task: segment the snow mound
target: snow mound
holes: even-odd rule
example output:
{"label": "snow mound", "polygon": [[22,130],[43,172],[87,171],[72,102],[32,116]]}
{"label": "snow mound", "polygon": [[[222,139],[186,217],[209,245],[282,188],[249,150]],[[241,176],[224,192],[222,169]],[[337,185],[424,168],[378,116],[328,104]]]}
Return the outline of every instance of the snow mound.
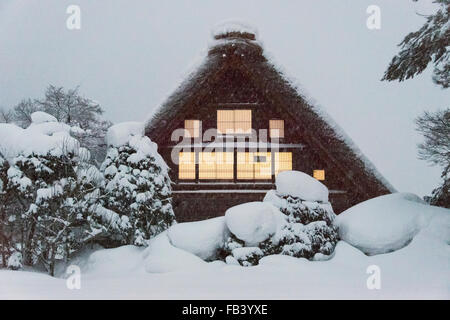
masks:
{"label": "snow mound", "polygon": [[149,245],[143,254],[145,271],[149,273],[161,273],[193,269],[197,269],[208,265],[207,263],[197,256],[186,251],[175,247],[171,244],[166,231],[161,233],[150,241]]}
{"label": "snow mound", "polygon": [[300,199],[308,201],[315,201],[324,203],[328,202],[328,188],[316,179],[312,177],[305,173],[298,171],[285,171],[278,174],[276,178],[276,189],[278,194],[283,195],[288,195],[300,198]]}
{"label": "snow mound", "polygon": [[167,235],[172,245],[176,247],[187,251],[199,257],[204,260],[210,260],[216,258],[218,250],[223,247],[224,242],[228,235],[228,229],[226,228],[224,216],[211,219],[195,222],[181,223],[174,225],[167,230]]}
{"label": "snow mound", "polygon": [[140,247],[129,245],[111,249],[104,249],[96,251],[89,255],[85,269],[86,272],[104,275],[123,275],[123,273],[130,273],[139,269],[142,265],[142,253],[143,249]]}
{"label": "snow mound", "polygon": [[137,135],[142,135],[144,126],[144,123],[140,122],[123,122],[114,125],[109,128],[106,135],[106,141],[109,146],[114,146],[116,147],[121,146],[129,142],[130,138]]}
{"label": "snow mound", "polygon": [[246,246],[256,246],[261,242],[267,239],[276,232],[279,222],[279,216],[283,214],[275,207],[267,202],[249,202],[228,209],[225,214],[225,221],[228,228],[236,237],[245,242]]}
{"label": "snow mound", "polygon": [[397,250],[409,244],[419,231],[425,227],[436,212],[444,210],[450,214],[450,210],[440,208],[427,205],[420,198],[415,195],[407,193],[395,193],[368,200],[350,208],[338,215],[334,222],[339,229],[339,234],[341,239],[360,249],[360,250],[369,255],[373,255],[385,253]]}
{"label": "snow mound", "polygon": [[223,35],[229,33],[247,33],[254,34],[257,40],[258,38],[258,32],[257,28],[246,23],[238,20],[226,20],[221,22],[217,24],[213,27],[212,32],[213,37]]}
{"label": "snow mound", "polygon": [[31,117],[32,123],[38,124],[48,122],[58,122],[56,118],[53,116],[45,112],[41,111],[37,111],[33,113],[32,112]]}

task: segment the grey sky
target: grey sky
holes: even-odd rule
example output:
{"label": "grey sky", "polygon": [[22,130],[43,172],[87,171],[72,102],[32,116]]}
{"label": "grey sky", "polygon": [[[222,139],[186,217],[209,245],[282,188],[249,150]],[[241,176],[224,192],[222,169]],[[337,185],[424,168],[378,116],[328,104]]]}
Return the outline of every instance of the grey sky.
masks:
{"label": "grey sky", "polygon": [[[424,110],[434,110],[448,106],[450,94],[433,84],[429,70],[415,79],[400,83],[388,83],[379,81],[391,58],[399,50],[396,46],[408,32],[418,29],[425,20],[416,13],[431,13],[436,7],[428,1],[395,0],[259,1],[165,1],[21,0],[0,0],[0,106],[11,107],[25,97],[41,97],[48,84],[72,87],[79,85],[83,94],[100,102],[106,112],[106,117],[114,122],[144,119],[174,89],[199,54],[207,48],[211,29],[217,23],[227,19],[238,19],[255,26],[266,49],[289,74],[297,79],[347,133],[387,179],[400,191],[410,191],[421,195],[428,194],[439,182],[439,168],[433,168],[417,158],[416,144],[421,139],[414,129],[413,119]],[[69,4],[80,4],[82,17],[81,30],[72,31],[66,30],[66,9]],[[381,8],[381,30],[369,30],[366,26],[366,8],[373,3]]]}

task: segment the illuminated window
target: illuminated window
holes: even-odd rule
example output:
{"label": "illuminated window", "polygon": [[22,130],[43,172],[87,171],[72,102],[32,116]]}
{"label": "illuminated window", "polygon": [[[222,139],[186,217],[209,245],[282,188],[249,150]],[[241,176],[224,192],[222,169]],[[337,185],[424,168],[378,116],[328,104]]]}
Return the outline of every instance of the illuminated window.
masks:
{"label": "illuminated window", "polygon": [[217,129],[220,134],[246,134],[251,133],[252,125],[252,117],[251,110],[217,110]]}
{"label": "illuminated window", "polygon": [[278,175],[280,172],[292,170],[292,153],[290,152],[279,152],[275,153],[275,175]]}
{"label": "illuminated window", "polygon": [[180,152],[179,155],[179,179],[195,179],[195,153],[193,152]]}
{"label": "illuminated window", "polygon": [[185,120],[185,137],[198,138],[200,135],[200,121],[198,120]]}
{"label": "illuminated window", "polygon": [[325,180],[325,170],[313,170],[313,177],[317,179],[318,180]]}
{"label": "illuminated window", "polygon": [[271,179],[272,175],[271,166],[271,152],[237,152],[237,178],[242,180],[265,179]]}
{"label": "illuminated window", "polygon": [[270,120],[269,123],[270,133],[270,137],[273,138],[284,138],[284,120]]}
{"label": "illuminated window", "polygon": [[234,169],[233,167],[234,163],[233,152],[200,152],[199,155],[199,179],[234,179]]}

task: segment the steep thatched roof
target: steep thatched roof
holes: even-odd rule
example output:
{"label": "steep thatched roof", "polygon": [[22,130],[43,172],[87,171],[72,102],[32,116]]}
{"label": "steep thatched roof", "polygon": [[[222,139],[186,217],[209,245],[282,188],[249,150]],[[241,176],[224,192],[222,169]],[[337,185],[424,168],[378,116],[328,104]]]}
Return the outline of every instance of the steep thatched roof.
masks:
{"label": "steep thatched roof", "polygon": [[204,60],[165,102],[146,124],[145,133],[156,142],[180,125],[171,121],[186,105],[201,105],[200,100],[209,93],[209,89],[213,87],[213,82],[217,75],[231,69],[237,69],[251,79],[253,85],[259,87],[267,100],[273,105],[283,106],[284,110],[289,117],[297,118],[301,115],[302,126],[306,126],[305,130],[308,140],[321,149],[322,153],[352,181],[359,192],[367,195],[372,194],[382,194],[395,191],[393,187],[386,181],[371,163],[345,134],[320,107],[308,99],[293,81],[288,78],[284,72],[265,56],[263,49],[256,36],[248,31],[231,30],[214,36],[215,40]]}

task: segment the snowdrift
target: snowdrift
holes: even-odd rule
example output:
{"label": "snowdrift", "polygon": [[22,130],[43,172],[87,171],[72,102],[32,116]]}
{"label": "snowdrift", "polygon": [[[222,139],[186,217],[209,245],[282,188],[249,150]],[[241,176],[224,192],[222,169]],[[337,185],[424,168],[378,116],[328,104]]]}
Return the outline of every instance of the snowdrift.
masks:
{"label": "snowdrift", "polygon": [[407,245],[430,221],[436,214],[448,211],[448,210],[427,205],[418,197],[412,194],[406,193],[396,193],[375,198],[361,203],[345,211],[338,216],[335,221],[335,225],[339,228],[339,234],[341,239],[360,249],[360,250],[369,255],[381,254],[397,250]]}

